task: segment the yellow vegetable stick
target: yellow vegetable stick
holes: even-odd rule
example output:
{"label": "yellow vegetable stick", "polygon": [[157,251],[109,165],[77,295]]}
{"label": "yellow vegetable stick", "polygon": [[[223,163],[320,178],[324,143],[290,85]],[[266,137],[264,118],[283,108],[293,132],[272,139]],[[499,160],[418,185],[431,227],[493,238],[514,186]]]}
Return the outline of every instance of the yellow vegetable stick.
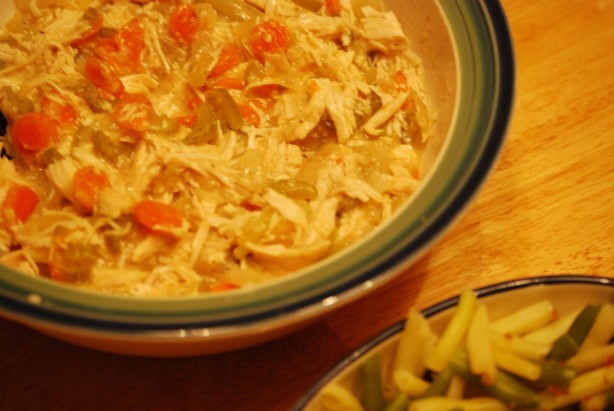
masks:
{"label": "yellow vegetable stick", "polygon": [[483,304],[479,304],[475,312],[467,332],[466,347],[469,363],[472,373],[481,377],[482,381],[485,385],[491,385],[495,380],[497,371],[493,353],[493,349],[491,339],[490,321],[487,309]]}
{"label": "yellow vegetable stick", "polygon": [[588,372],[577,377],[571,382],[566,393],[561,395],[547,394],[543,395],[541,403],[541,409],[554,409],[573,404],[584,398],[604,393],[611,389],[614,389],[614,365],[610,366],[604,367]]}
{"label": "yellow vegetable stick", "polygon": [[599,395],[591,396],[591,397],[580,400],[580,411],[605,411],[608,404],[607,396],[604,393]]}
{"label": "yellow vegetable stick", "polygon": [[464,394],[466,385],[466,381],[462,378],[458,376],[454,375],[451,380],[448,389],[446,393],[446,398],[458,399],[462,399]]}
{"label": "yellow vegetable stick", "polygon": [[393,368],[393,373],[400,369],[405,370],[417,376],[422,375],[424,368],[423,362],[425,349],[424,344],[425,339],[431,331],[430,326],[424,317],[415,307],[411,307],[408,312],[407,320],[396,350]]}
{"label": "yellow vegetable stick", "polygon": [[525,358],[535,360],[543,360],[550,351],[552,347],[552,343],[544,343],[527,340],[526,338],[518,336],[510,335],[505,336],[499,333],[493,331],[491,334],[491,340],[494,346],[507,349]]}
{"label": "yellow vegetable stick", "polygon": [[363,408],[360,402],[350,390],[337,384],[329,384],[322,390],[320,402],[324,407],[325,410],[330,411],[363,411]]}
{"label": "yellow vegetable stick", "polygon": [[614,357],[614,344],[611,344],[592,348],[576,354],[576,355],[567,360],[566,365],[576,368],[580,374],[581,373],[605,365],[607,361]]}
{"label": "yellow vegetable stick", "polygon": [[582,309],[577,309],[577,310],[560,318],[557,320],[541,328],[523,336],[526,340],[531,341],[545,343],[552,343],[562,335],[567,332],[574,320],[578,315]]}
{"label": "yellow vegetable stick", "polygon": [[553,305],[550,301],[544,300],[521,309],[492,323],[492,328],[496,331],[503,334],[508,334],[522,335],[540,328],[556,319],[556,312]]}
{"label": "yellow vegetable stick", "polygon": [[580,352],[599,346],[607,344],[614,336],[614,304],[607,303],[602,305],[600,310],[591,329],[585,338],[579,349]]}
{"label": "yellow vegetable stick", "polygon": [[475,411],[508,411],[509,409],[505,404],[493,398],[479,397],[463,400],[454,399],[443,397],[431,397],[428,398],[417,400],[411,403],[408,411],[435,411],[452,410]]}
{"label": "yellow vegetable stick", "polygon": [[469,290],[461,292],[458,305],[455,312],[434,349],[427,358],[426,367],[434,371],[441,372],[447,365],[451,355],[460,345],[465,335],[475,309],[477,299],[474,293]]}
{"label": "yellow vegetable stick", "polygon": [[417,396],[423,393],[430,385],[429,383],[423,380],[407,370],[404,369],[394,370],[393,379],[396,387],[401,391],[407,394],[408,396],[413,397]]}
{"label": "yellow vegetable stick", "polygon": [[500,368],[511,373],[524,378],[530,381],[535,381],[539,379],[543,368],[538,364],[524,358],[504,348],[496,347],[494,351],[494,354],[496,365]]}
{"label": "yellow vegetable stick", "polygon": [[426,342],[429,341],[432,331],[427,321],[421,313],[412,306],[409,310],[405,327],[401,335],[396,351],[393,365],[392,378],[394,385],[401,391],[411,396],[415,396],[420,394],[428,388],[429,384],[419,378],[425,371],[424,360],[426,353]]}

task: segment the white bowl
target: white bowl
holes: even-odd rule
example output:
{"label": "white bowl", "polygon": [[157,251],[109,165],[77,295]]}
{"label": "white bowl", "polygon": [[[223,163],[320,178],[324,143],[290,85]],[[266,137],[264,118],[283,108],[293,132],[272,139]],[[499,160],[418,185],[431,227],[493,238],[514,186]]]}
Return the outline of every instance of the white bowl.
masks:
{"label": "white bowl", "polygon": [[[601,304],[607,302],[614,303],[614,278],[592,276],[558,275],[557,276],[535,277],[510,281],[485,287],[475,290],[479,299],[487,308],[491,319],[500,318],[521,308],[545,300],[549,299],[562,317],[588,304]],[[319,400],[320,391],[328,384],[342,379],[349,374],[354,373],[363,361],[368,357],[396,345],[405,325],[404,319],[375,337],[340,362],[321,378],[295,406],[292,411],[323,411]],[[422,311],[435,332],[439,333],[447,326],[460,297],[456,296],[431,306]]]}
{"label": "white bowl", "polygon": [[[424,254],[455,220],[475,195],[498,157],[511,114],[514,86],[514,64],[510,34],[501,5],[495,1],[484,2],[411,0],[385,2],[397,13],[425,66],[427,92],[438,114],[434,135],[425,155],[425,178],[421,187],[390,221],[353,246],[297,273],[256,288],[188,298],[138,299],[92,293],[47,280],[19,275],[7,268],[0,267],[0,314],[64,340],[92,348],[135,355],[180,356],[227,351],[259,343],[289,332],[350,301],[391,279]],[[4,0],[0,6],[0,16],[6,17],[11,3]]]}

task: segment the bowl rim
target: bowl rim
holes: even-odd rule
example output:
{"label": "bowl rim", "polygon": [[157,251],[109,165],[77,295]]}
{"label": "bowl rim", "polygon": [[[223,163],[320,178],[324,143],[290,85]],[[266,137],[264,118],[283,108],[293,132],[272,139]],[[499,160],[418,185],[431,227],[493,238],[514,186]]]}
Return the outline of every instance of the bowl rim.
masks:
{"label": "bowl rim", "polygon": [[[20,288],[14,284],[12,290],[4,290],[0,286],[0,310],[19,317],[75,329],[85,329],[92,332],[120,334],[146,333],[167,339],[171,333],[189,330],[207,330],[222,334],[234,333],[239,327],[253,329],[279,326],[291,315],[293,320],[315,316],[327,310],[333,305],[341,305],[364,295],[367,291],[388,281],[402,269],[423,255],[430,244],[437,240],[467,206],[486,179],[499,157],[512,114],[515,80],[515,64],[511,35],[503,9],[498,0],[471,6],[490,36],[486,45],[493,57],[497,80],[493,100],[488,102],[491,107],[481,156],[477,160],[449,201],[428,227],[423,230],[410,242],[397,249],[384,261],[379,261],[371,267],[349,281],[338,281],[334,285],[281,306],[277,305],[246,315],[218,319],[186,318],[156,319],[150,322],[145,317],[154,317],[163,313],[157,312],[142,314],[141,318],[118,319],[109,317],[108,313],[90,309],[86,316],[78,313],[79,306],[58,307],[49,304],[46,295],[39,296],[36,292],[16,298],[8,292]],[[164,304],[164,300],[144,300],[143,305]],[[95,298],[106,298],[110,301],[123,301],[115,296],[99,296]],[[117,310],[109,314],[119,316],[123,311]],[[233,298],[231,292],[220,300]],[[59,294],[62,286],[54,286]]]}
{"label": "bowl rim", "polygon": [[[478,299],[490,296],[523,289],[541,286],[574,285],[585,285],[599,287],[610,287],[614,292],[614,277],[607,277],[590,274],[551,274],[508,280],[481,287],[473,290]],[[298,401],[291,411],[301,411],[313,400],[321,389],[343,371],[360,359],[367,353],[402,331],[405,326],[406,319],[402,319],[373,337],[369,339],[339,361],[322,376],[315,383]],[[425,317],[429,318],[457,306],[461,294],[455,294],[420,311]]]}

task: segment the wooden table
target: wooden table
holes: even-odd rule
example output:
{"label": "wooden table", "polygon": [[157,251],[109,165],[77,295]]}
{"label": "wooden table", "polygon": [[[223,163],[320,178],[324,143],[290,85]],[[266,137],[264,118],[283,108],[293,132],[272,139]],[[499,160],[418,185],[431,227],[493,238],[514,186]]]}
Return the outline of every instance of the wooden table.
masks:
{"label": "wooden table", "polygon": [[401,319],[409,305],[414,304],[421,308],[456,294],[458,290],[526,276],[559,273],[593,273],[614,277],[614,54],[614,0],[537,0],[503,0],[513,34],[517,57],[517,101],[509,137],[501,159],[476,201],[433,250],[404,274],[367,297],[346,306],[313,325],[285,338],[243,351],[200,358],[178,359],[132,358],[92,351],[62,343],[5,320],[0,320],[0,410],[234,410],[286,410],[332,365],[373,335]]}

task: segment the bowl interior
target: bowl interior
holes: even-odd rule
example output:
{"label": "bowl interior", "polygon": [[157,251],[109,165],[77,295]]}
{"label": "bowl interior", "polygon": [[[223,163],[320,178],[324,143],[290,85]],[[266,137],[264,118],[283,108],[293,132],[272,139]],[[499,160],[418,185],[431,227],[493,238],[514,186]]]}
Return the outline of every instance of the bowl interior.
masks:
{"label": "bowl interior", "polygon": [[[87,328],[146,328],[167,329],[181,327],[233,325],[256,322],[301,311],[305,316],[327,310],[338,303],[360,296],[374,285],[390,278],[425,252],[429,245],[447,228],[476,192],[499,152],[510,113],[513,87],[513,60],[508,30],[499,7],[495,2],[488,5],[458,1],[447,2],[410,0],[385,2],[398,15],[425,68],[425,91],[438,119],[424,157],[424,169],[428,172],[422,186],[388,223],[384,224],[362,241],[335,255],[297,273],[255,288],[198,297],[159,299],[136,299],[87,292],[43,279],[17,275],[9,269],[0,266],[0,306],[20,315]],[[0,7],[0,15],[10,14],[11,2],[3,1]]]}
{"label": "bowl interior", "polygon": [[[482,303],[487,306],[491,320],[495,320],[526,306],[545,300],[551,301],[561,316],[571,313],[587,304],[614,303],[614,280],[605,278],[569,276],[553,276],[514,281],[485,288],[476,291]],[[325,410],[319,402],[319,394],[324,386],[329,383],[346,383],[353,376],[364,359],[378,353],[390,353],[395,349],[404,326],[404,322],[400,322],[368,342],[337,365],[315,385],[294,410],[317,411]],[[423,310],[423,314],[428,317],[430,325],[439,336],[449,322],[458,301],[458,296]]]}

